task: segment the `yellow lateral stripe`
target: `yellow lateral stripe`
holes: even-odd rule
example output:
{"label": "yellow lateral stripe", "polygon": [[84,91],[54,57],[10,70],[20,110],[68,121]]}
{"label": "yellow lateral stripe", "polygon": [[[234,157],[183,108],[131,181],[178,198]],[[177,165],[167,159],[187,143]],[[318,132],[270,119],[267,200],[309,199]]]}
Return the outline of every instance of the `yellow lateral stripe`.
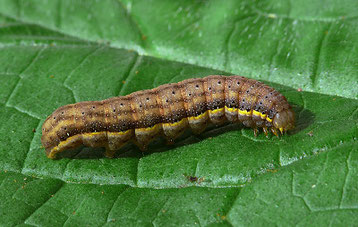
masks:
{"label": "yellow lateral stripe", "polygon": [[[103,134],[103,131],[99,132],[95,132],[80,134],[82,135],[87,136],[91,137],[89,136],[94,136],[98,135]],[[79,133],[78,135],[80,135]],[[71,138],[70,136],[69,138]]]}
{"label": "yellow lateral stripe", "polygon": [[240,110],[239,108],[239,114],[249,116],[253,115],[252,114],[252,110],[249,111],[245,110]]}
{"label": "yellow lateral stripe", "polygon": [[208,111],[205,111],[205,112],[197,116],[188,117],[188,120],[198,120],[204,117],[206,117],[204,116],[208,114]]}
{"label": "yellow lateral stripe", "polygon": [[108,135],[113,136],[120,135],[124,135],[130,133],[130,131],[133,129],[129,129],[129,130],[118,132],[107,132]]}
{"label": "yellow lateral stripe", "polygon": [[127,131],[117,132],[105,132],[107,131],[97,132],[87,133],[79,134],[72,136],[63,141],[61,141],[58,145],[53,148],[52,148],[51,152],[52,152],[61,148],[65,146],[69,143],[73,141],[74,140],[78,139],[80,137],[88,137],[86,138],[92,137],[98,135],[105,134],[105,133],[117,135],[122,135],[130,132],[130,130],[125,130]]}
{"label": "yellow lateral stripe", "polygon": [[256,116],[261,116],[261,113],[255,110],[253,110],[252,114]]}
{"label": "yellow lateral stripe", "polygon": [[177,122],[173,123],[163,123],[164,126],[167,126],[174,127],[182,123],[186,118],[183,118],[183,119]]}
{"label": "yellow lateral stripe", "polygon": [[262,114],[261,112],[254,110],[253,111],[253,115],[258,116],[262,117],[260,118],[262,119],[266,119],[267,114]]}
{"label": "yellow lateral stripe", "polygon": [[[209,110],[197,116],[189,117],[187,118],[190,120],[198,120],[202,118],[207,114],[214,114],[220,111],[226,110],[230,112],[237,112],[242,115],[250,116],[252,115],[259,116],[269,122],[270,122],[274,121],[266,115],[268,114],[263,114],[255,110],[251,110],[249,111],[245,110],[241,110],[235,107],[231,108],[230,108],[226,106],[223,108],[221,108],[213,110]],[[62,147],[67,146],[65,145],[69,143],[81,136],[86,137],[91,137],[99,135],[106,133],[112,136],[119,135],[124,135],[129,133],[133,129],[129,129],[129,130],[118,132],[108,132],[104,131],[100,132],[95,132],[80,134],[75,135],[68,138],[64,141],[62,141],[50,151],[52,152],[57,151]],[[165,126],[169,126],[174,127],[182,123],[185,119],[186,118],[184,118],[179,121],[174,123],[159,123],[151,127],[135,129],[136,130],[143,131],[147,131],[154,130],[162,124]],[[278,130],[283,131],[283,127]]]}
{"label": "yellow lateral stripe", "polygon": [[163,123],[159,123],[152,126],[153,127],[141,128],[136,128],[135,131],[149,131],[154,130],[162,124]]}
{"label": "yellow lateral stripe", "polygon": [[58,145],[51,149],[49,157],[51,158],[55,157],[55,154],[59,152],[62,147],[64,147],[71,142],[76,139],[82,136],[83,137],[94,137],[92,136],[108,133],[105,131],[101,132],[96,132],[90,133],[78,134],[70,137],[65,140],[60,142]]}
{"label": "yellow lateral stripe", "polygon": [[233,112],[234,113],[238,111],[238,108],[232,107],[234,108],[230,108],[226,106],[225,105],[225,110],[229,112]]}
{"label": "yellow lateral stripe", "polygon": [[225,109],[223,108],[218,108],[220,109],[210,110],[209,111],[210,114],[214,114],[223,110]]}
{"label": "yellow lateral stripe", "polygon": [[59,147],[60,147],[66,144],[67,143],[71,142],[81,136],[82,136],[82,134],[79,134],[72,136],[68,138],[64,141],[62,141],[54,148]]}
{"label": "yellow lateral stripe", "polygon": [[66,146],[68,144],[82,136],[82,137],[87,138],[93,137],[99,135],[106,134],[106,133],[112,136],[115,135],[124,135],[130,133],[131,129],[128,130],[119,132],[106,132],[108,131],[96,132],[88,133],[78,134],[70,137],[63,141],[62,141],[55,147],[51,150],[51,153]]}
{"label": "yellow lateral stripe", "polygon": [[266,119],[266,121],[271,122],[272,122],[272,119],[268,117],[267,118],[267,114],[263,114],[255,110],[249,110],[251,111],[243,110],[239,110],[239,114],[249,116],[252,114],[256,116],[262,117],[260,118],[262,119]]}
{"label": "yellow lateral stripe", "polygon": [[260,116],[262,118],[260,119],[265,119],[267,121],[271,123],[273,120],[266,115],[268,114],[262,114],[262,113],[255,110],[249,110],[251,111],[244,110],[240,110],[239,108],[239,114],[242,115],[250,116],[251,114],[256,116]]}

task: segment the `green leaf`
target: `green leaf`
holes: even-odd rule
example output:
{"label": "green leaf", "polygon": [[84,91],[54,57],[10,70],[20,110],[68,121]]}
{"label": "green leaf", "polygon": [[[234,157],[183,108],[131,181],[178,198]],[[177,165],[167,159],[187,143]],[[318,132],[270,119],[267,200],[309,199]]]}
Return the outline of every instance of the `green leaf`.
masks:
{"label": "green leaf", "polygon": [[293,164],[281,169],[276,173],[268,174],[261,177],[241,191],[228,215],[228,220],[234,225],[262,225],[269,222],[272,225],[280,223],[302,226],[322,226],[330,224],[336,226],[353,225],[358,221],[357,200],[357,185],[358,143],[357,145],[357,141],[341,144],[329,150],[314,157]]}
{"label": "green leaf", "polygon": [[12,225],[24,223],[30,225],[49,225],[53,226],[72,225],[125,225],[165,225],[165,223],[195,225],[193,224],[207,225],[211,223],[225,223],[225,215],[229,210],[240,189],[236,188],[207,188],[195,187],[155,190],[147,188],[133,188],[121,185],[68,184],[58,180],[43,180],[25,176],[21,174],[8,172],[0,173],[1,187],[0,221],[2,225]]}
{"label": "green leaf", "polygon": [[[301,1],[288,4],[284,1],[227,1],[171,2],[156,0],[147,5],[147,1],[13,1],[5,0],[0,2],[0,185],[0,225],[169,225],[265,225],[351,225],[356,223],[357,210],[358,118],[358,60],[357,3],[349,0],[342,2],[329,1],[323,9],[321,2]],[[51,160],[46,157],[40,141],[42,124],[45,118],[61,105],[88,100],[99,100],[190,78],[207,76],[213,74],[238,74],[261,80],[283,93],[294,108],[297,128],[281,138],[260,136],[254,137],[252,130],[235,125],[210,128],[200,135],[186,134],[173,146],[166,146],[163,141],[155,141],[145,154],[132,145],[127,146],[117,159],[98,158],[101,149],[81,148],[70,158]]]}
{"label": "green leaf", "polygon": [[255,78],[268,80],[304,90],[353,98],[358,98],[358,87],[357,62],[358,48],[357,12],[358,4],[355,0],[331,1],[326,2],[305,0],[290,2],[282,0],[276,1],[253,1],[243,0],[239,1],[229,0],[224,4],[220,1],[179,1],[174,3],[161,0],[152,1],[149,5],[146,0],[134,1],[127,0],[89,1],[45,1],[31,0],[21,1],[3,0],[0,4],[0,13],[7,16],[27,23],[31,23],[83,39],[103,43],[110,42],[112,46],[136,50],[141,53],[167,59],[208,67]]}

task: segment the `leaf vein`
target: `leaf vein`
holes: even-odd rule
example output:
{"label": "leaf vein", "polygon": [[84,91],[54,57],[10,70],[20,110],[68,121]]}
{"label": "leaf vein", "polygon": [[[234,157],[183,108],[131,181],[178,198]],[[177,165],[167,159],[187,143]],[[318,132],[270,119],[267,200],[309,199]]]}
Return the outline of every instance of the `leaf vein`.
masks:
{"label": "leaf vein", "polygon": [[330,35],[331,30],[333,26],[333,22],[332,24],[331,22],[327,30],[328,31],[323,32],[323,33],[319,42],[317,48],[315,55],[314,65],[313,66],[312,73],[310,76],[312,87],[312,88],[316,88],[317,87],[318,79],[317,77],[320,75],[320,71],[319,68],[322,56],[322,50],[326,43],[328,39],[327,37]]}
{"label": "leaf vein", "polygon": [[[61,188],[62,190],[64,183],[65,182],[61,182],[58,188],[56,188],[56,191],[48,198],[38,207],[32,212],[29,215],[25,220],[24,223],[27,224],[26,221],[28,221],[29,218],[38,210],[45,204],[60,191]],[[63,212],[62,212],[58,210],[59,212],[63,214]],[[66,217],[67,215],[64,214]]]}

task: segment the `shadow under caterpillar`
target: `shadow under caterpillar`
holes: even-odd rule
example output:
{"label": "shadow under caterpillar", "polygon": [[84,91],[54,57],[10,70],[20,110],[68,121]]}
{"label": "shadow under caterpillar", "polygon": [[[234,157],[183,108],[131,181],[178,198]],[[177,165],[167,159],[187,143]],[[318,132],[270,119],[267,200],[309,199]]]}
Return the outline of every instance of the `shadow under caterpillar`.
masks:
{"label": "shadow under caterpillar", "polygon": [[113,157],[116,151],[131,140],[142,150],[146,150],[147,145],[158,136],[164,136],[170,144],[189,127],[193,132],[198,134],[205,130],[209,122],[218,125],[228,122],[242,122],[244,126],[253,128],[256,135],[260,127],[267,136],[269,130],[277,136],[279,130],[282,134],[286,131],[294,128],[295,124],[294,112],[284,96],[274,89],[258,81],[240,76],[221,76],[216,75],[203,78],[189,79],[177,83],[165,84],[153,89],[135,92],[126,96],[115,97],[100,101],[81,102],[60,107],[47,117],[42,127],[42,136],[41,140],[46,152],[47,157],[54,159],[58,153],[83,145],[91,147],[106,147],[106,157]]}

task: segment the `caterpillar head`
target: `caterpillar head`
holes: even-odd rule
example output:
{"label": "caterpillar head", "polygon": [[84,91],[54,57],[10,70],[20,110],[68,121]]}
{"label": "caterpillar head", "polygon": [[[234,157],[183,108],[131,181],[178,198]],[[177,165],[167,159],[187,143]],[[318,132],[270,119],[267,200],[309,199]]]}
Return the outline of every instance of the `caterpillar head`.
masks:
{"label": "caterpillar head", "polygon": [[289,130],[294,128],[295,126],[295,119],[293,110],[290,108],[288,109],[286,109],[278,113],[274,116],[273,123],[274,127],[280,130],[281,134],[282,133]]}

